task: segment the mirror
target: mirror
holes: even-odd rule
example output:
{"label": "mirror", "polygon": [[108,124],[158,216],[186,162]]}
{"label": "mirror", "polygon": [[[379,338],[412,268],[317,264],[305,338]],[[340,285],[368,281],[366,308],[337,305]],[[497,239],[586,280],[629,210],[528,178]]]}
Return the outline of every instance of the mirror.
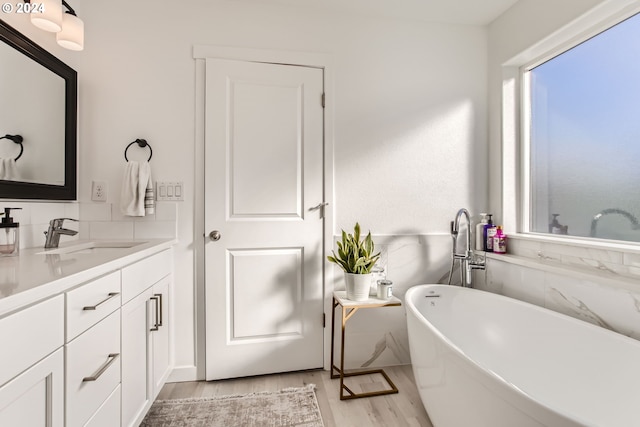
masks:
{"label": "mirror", "polygon": [[0,75],[0,151],[0,198],[27,199],[76,200],[77,91],[77,72],[0,19]]}

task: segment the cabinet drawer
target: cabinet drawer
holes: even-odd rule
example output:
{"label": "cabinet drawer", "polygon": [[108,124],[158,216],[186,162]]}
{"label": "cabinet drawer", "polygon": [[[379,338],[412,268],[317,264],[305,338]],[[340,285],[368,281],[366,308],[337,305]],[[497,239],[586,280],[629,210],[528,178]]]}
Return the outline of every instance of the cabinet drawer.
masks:
{"label": "cabinet drawer", "polygon": [[118,310],[107,317],[66,345],[66,363],[65,367],[66,387],[66,427],[82,426],[89,419],[110,395],[120,382],[120,311]]}
{"label": "cabinet drawer", "polygon": [[171,249],[164,251],[122,269],[122,303],[125,303],[167,275],[171,273],[173,261]]}
{"label": "cabinet drawer", "polygon": [[60,347],[64,344],[64,295],[60,295],[0,319],[0,341],[3,349],[0,353],[0,386]]}
{"label": "cabinet drawer", "polygon": [[66,319],[67,329],[67,336],[66,341],[68,342],[119,308],[121,303],[120,272],[116,271],[108,275],[88,283],[66,293],[67,303]]}

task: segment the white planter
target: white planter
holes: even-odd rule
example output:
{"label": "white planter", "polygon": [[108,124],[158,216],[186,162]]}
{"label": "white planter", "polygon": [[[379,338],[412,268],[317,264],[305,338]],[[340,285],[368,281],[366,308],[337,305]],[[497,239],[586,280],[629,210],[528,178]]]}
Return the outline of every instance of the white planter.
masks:
{"label": "white planter", "polygon": [[364,301],[368,299],[370,291],[372,278],[373,274],[361,274],[345,273],[345,279],[347,299],[354,301]]}

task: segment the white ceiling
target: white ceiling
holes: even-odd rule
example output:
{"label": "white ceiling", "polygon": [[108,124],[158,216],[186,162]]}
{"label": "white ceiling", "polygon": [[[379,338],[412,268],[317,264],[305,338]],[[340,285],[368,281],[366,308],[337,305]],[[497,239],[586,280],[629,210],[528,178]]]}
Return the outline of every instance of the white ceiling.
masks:
{"label": "white ceiling", "polygon": [[437,22],[472,25],[487,25],[519,0],[266,0],[275,3],[293,6],[306,7],[365,15],[369,15],[400,19],[406,19],[430,22]]}

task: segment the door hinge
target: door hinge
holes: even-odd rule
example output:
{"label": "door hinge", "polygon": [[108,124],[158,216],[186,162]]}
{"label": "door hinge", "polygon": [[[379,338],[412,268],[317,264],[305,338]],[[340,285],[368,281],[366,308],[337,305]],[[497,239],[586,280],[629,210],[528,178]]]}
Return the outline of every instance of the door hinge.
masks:
{"label": "door hinge", "polygon": [[322,108],[325,108],[325,94],[324,92],[321,96],[321,104]]}
{"label": "door hinge", "polygon": [[326,315],[327,314],[323,313],[322,324],[323,328],[327,327],[326,326]]}

